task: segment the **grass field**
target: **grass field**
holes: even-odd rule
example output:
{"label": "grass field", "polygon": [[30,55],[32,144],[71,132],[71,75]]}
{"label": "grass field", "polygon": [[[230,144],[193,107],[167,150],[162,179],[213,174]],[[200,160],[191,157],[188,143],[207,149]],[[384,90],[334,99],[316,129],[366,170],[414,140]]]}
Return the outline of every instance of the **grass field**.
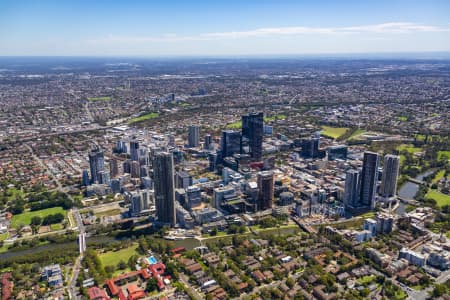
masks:
{"label": "grass field", "polygon": [[136,123],[151,119],[158,117],[160,115],[157,113],[150,113],[134,118],[131,119],[127,122],[130,124]]}
{"label": "grass field", "polygon": [[438,159],[440,159],[444,157],[447,157],[447,159],[450,159],[450,151],[438,151]]}
{"label": "grass field", "polygon": [[437,172],[435,177],[433,178],[432,183],[436,183],[437,182],[443,177],[444,177],[445,173],[445,170],[439,170],[441,171]]}
{"label": "grass field", "polygon": [[204,234],[202,234],[202,238],[220,237],[227,236],[228,234],[224,231],[218,231],[216,235]]}
{"label": "grass field", "polygon": [[367,275],[369,276],[364,276],[360,278],[357,279],[357,283],[361,285],[369,285],[371,283],[375,282],[375,280],[376,276],[374,275]]}
{"label": "grass field", "polygon": [[89,97],[88,100],[91,101],[109,101],[113,99],[109,96],[103,96],[101,97]]}
{"label": "grass field", "polygon": [[63,229],[63,225],[60,223],[56,224],[51,224],[50,226],[52,231],[56,231],[61,230]]}
{"label": "grass field", "polygon": [[343,127],[336,127],[322,126],[322,128],[321,135],[335,139],[336,139],[343,135],[348,129],[349,128]]}
{"label": "grass field", "polygon": [[415,153],[420,152],[423,150],[419,147],[414,147],[413,145],[409,145],[403,144],[397,147],[398,152],[399,151],[401,151],[405,150],[410,153],[414,154]]}
{"label": "grass field", "polygon": [[101,211],[103,212],[94,213],[97,218],[100,218],[106,216],[114,216],[120,214],[120,209],[111,209],[113,210]]}
{"label": "grass field", "polygon": [[241,129],[242,127],[242,121],[237,121],[232,123],[231,123],[226,126],[227,129]]}
{"label": "grass field", "polygon": [[9,234],[7,233],[3,233],[1,234],[0,235],[0,241],[3,241],[8,238]]}
{"label": "grass field", "polygon": [[18,228],[20,224],[26,225],[30,225],[31,219],[35,216],[39,216],[43,219],[44,218],[48,215],[54,214],[61,213],[67,217],[67,213],[61,208],[63,207],[52,207],[54,208],[50,208],[36,211],[30,211],[22,213],[18,215],[14,215],[12,219],[11,226],[11,227],[16,228]]}
{"label": "grass field", "polygon": [[348,139],[349,140],[356,138],[361,135],[367,132],[363,129],[357,129],[356,131],[352,133]]}
{"label": "grass field", "polygon": [[426,198],[433,199],[434,199],[439,207],[441,207],[445,205],[450,205],[450,196],[442,193],[436,190],[430,189],[428,193],[426,194]]}
{"label": "grass field", "polygon": [[282,114],[279,114],[274,116],[268,117],[264,117],[264,122],[269,122],[277,120],[281,120],[286,119],[286,115]]}
{"label": "grass field", "polygon": [[14,187],[15,188],[9,188],[7,189],[8,201],[10,201],[16,199],[16,196],[23,197],[24,197],[25,193],[21,190],[18,189]]}
{"label": "grass field", "polygon": [[135,252],[138,247],[137,243],[127,248],[114,252],[113,251],[102,253],[99,256],[100,259],[104,267],[105,266],[112,265],[116,266],[120,260],[121,261],[128,262],[128,259],[132,256],[139,253]]}

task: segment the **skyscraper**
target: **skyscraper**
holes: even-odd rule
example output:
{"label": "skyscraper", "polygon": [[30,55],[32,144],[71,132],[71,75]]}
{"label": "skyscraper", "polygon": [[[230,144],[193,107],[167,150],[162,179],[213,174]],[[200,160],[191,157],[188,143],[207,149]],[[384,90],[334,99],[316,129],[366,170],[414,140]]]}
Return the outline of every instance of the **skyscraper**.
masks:
{"label": "skyscraper", "polygon": [[263,131],[263,127],[264,123],[263,118],[263,113],[261,112],[242,116],[242,149],[248,146],[248,150],[250,155],[253,160],[258,161],[262,161],[262,151]]}
{"label": "skyscraper", "polygon": [[199,145],[199,126],[194,125],[190,125],[189,127],[188,138],[188,146],[191,147],[198,147]]}
{"label": "skyscraper", "polygon": [[212,138],[210,134],[206,134],[208,135],[205,135],[204,140],[204,149],[209,150],[210,146],[212,142]]}
{"label": "skyscraper", "polygon": [[358,205],[360,193],[360,171],[358,170],[349,170],[346,174],[344,193],[344,204],[346,208],[349,207],[357,207]]}
{"label": "skyscraper", "polygon": [[271,208],[273,203],[274,193],[274,176],[273,172],[269,171],[264,171],[257,174],[258,193],[257,208],[259,210],[263,210]]}
{"label": "skyscraper", "polygon": [[307,158],[317,158],[319,155],[319,148],[320,138],[318,138],[314,137],[314,138],[307,139],[302,141],[301,146],[301,153],[302,157]]}
{"label": "skyscraper", "polygon": [[175,209],[174,177],[173,156],[171,153],[165,152],[160,152],[155,155],[153,162],[154,184],[156,208],[156,214],[159,222],[164,223],[168,223],[173,226],[176,224]]}
{"label": "skyscraper", "polygon": [[133,138],[130,142],[130,156],[132,161],[138,161],[139,159],[139,143],[134,136]]}
{"label": "skyscraper", "polygon": [[384,158],[384,163],[382,179],[380,190],[380,194],[384,197],[393,197],[396,193],[397,183],[397,179],[399,171],[400,157],[395,155],[386,155]]}
{"label": "skyscraper", "polygon": [[98,183],[100,182],[99,173],[103,171],[104,171],[104,155],[103,151],[96,147],[89,154],[89,160],[91,175],[91,183]]}
{"label": "skyscraper", "polygon": [[112,179],[119,175],[119,172],[118,163],[117,159],[113,158],[111,158],[109,162],[110,168],[110,178],[112,178]]}
{"label": "skyscraper", "polygon": [[140,166],[139,162],[135,161],[132,161],[130,166],[131,168],[130,172],[131,176],[131,178],[139,178],[140,176]]}
{"label": "skyscraper", "polygon": [[90,184],[88,171],[87,170],[83,170],[82,173],[82,185],[84,186],[88,186]]}
{"label": "skyscraper", "polygon": [[224,157],[228,157],[233,155],[234,154],[240,153],[241,149],[241,134],[239,131],[227,130],[223,130],[222,133],[221,145],[222,155]]}
{"label": "skyscraper", "polygon": [[374,209],[375,203],[376,186],[377,184],[378,172],[380,157],[378,153],[370,152],[364,152],[363,165],[361,177],[361,183],[360,202],[361,206],[369,207]]}

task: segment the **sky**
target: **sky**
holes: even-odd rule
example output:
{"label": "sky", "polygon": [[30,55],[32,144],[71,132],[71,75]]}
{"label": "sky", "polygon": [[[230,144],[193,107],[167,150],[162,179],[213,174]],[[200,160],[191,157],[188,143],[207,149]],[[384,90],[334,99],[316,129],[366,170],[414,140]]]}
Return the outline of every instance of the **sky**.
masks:
{"label": "sky", "polygon": [[450,52],[450,0],[426,0],[420,1],[406,0],[329,0],[294,1],[288,0],[197,0],[151,0],[145,1],[129,0],[125,1],[103,0],[0,0],[0,56],[204,56],[290,55],[319,54]]}

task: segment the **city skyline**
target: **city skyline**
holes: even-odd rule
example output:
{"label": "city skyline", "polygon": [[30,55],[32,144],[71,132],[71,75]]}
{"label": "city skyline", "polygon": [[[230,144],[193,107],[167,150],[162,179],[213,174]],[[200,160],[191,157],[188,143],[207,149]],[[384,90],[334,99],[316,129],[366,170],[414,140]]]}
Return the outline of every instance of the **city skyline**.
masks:
{"label": "city skyline", "polygon": [[416,1],[378,1],[374,4],[360,3],[356,1],[342,1],[335,3],[328,1],[319,1],[312,3],[286,1],[281,4],[271,1],[248,1],[244,4],[236,1],[215,3],[196,1],[185,3],[179,1],[146,3],[142,1],[123,2],[113,1],[97,1],[93,3],[84,1],[47,1],[43,3],[4,1],[0,4],[0,25],[3,29],[0,33],[0,56],[7,56],[152,56],[219,56],[336,54],[383,53],[450,52],[450,20],[444,12],[450,10],[450,3],[443,1],[430,1],[423,3]]}

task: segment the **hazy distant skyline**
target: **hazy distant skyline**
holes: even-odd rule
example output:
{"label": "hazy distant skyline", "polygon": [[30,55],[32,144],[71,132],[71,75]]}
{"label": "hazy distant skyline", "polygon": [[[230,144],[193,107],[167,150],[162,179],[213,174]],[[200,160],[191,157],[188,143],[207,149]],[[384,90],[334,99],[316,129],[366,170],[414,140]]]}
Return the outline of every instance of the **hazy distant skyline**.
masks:
{"label": "hazy distant skyline", "polygon": [[100,55],[115,56],[174,56],[207,55],[211,56],[331,54],[366,53],[377,53],[450,51],[450,1],[307,1],[104,1],[17,1],[1,0],[0,5],[0,55],[78,55],[85,56]]}

